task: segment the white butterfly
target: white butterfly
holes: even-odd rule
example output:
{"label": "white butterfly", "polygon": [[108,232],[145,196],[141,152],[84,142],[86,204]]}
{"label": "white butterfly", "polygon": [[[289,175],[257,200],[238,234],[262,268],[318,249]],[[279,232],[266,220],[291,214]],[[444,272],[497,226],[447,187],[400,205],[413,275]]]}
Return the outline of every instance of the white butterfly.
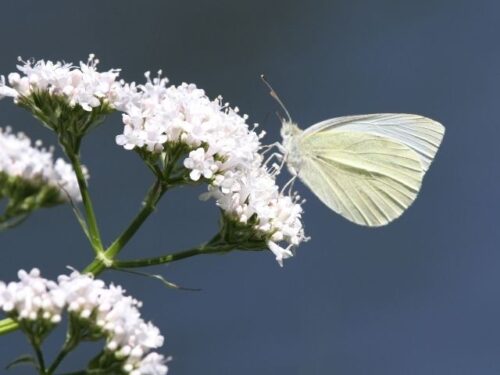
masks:
{"label": "white butterfly", "polygon": [[441,124],[426,117],[410,114],[374,114],[339,117],[323,121],[303,130],[293,123],[288,112],[269,84],[271,95],[280,103],[289,118],[282,121],[281,134],[283,138],[282,148],[287,165],[291,173],[307,185],[324,204],[347,219],[357,224],[374,227],[384,225],[399,217],[414,201],[420,189],[423,177],[430,165],[441,143],[445,130]]}

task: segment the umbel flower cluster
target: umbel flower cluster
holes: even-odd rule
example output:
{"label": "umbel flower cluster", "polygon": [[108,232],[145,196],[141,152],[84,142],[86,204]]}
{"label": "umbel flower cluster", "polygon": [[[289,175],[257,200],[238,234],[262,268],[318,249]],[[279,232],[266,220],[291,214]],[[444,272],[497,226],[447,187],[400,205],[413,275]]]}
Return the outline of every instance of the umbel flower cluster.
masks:
{"label": "umbel flower cluster", "polygon": [[[165,164],[179,162],[184,167],[191,182],[207,182],[209,192],[204,198],[213,197],[227,219],[248,228],[249,240],[260,241],[274,253],[279,263],[293,255],[292,248],[297,246],[306,239],[301,219],[302,207],[294,193],[282,194],[275,180],[281,169],[275,164],[268,166],[261,153],[263,147],[260,141],[265,134],[256,132],[257,124],[249,128],[247,115],[240,116],[238,107],[232,108],[219,97],[213,100],[194,84],[168,85],[168,79],[159,76],[152,79],[148,71],[145,84],[126,83],[117,80],[119,69],[113,69],[103,73],[97,71],[98,60],[91,54],[87,63],[81,62],[79,66],[58,62],[45,61],[27,62],[17,67],[22,74],[12,72],[8,77],[9,87],[4,79],[0,85],[0,96],[10,96],[25,106],[43,120],[51,113],[37,114],[44,106],[36,103],[42,93],[65,99],[71,108],[102,114],[103,108],[107,111],[111,109],[123,112],[124,131],[116,137],[117,144],[128,150],[136,150],[152,169],[161,169],[154,165],[159,159]],[[51,128],[58,128],[58,124],[50,125],[51,121],[47,120]]]}
{"label": "umbel flower cluster", "polygon": [[89,112],[105,103],[113,103],[121,86],[117,80],[120,70],[114,69],[104,72],[97,72],[97,65],[100,61],[91,55],[86,63],[80,62],[79,66],[74,66],[70,63],[56,62],[41,60],[35,62],[19,60],[21,64],[17,66],[20,73],[16,72],[8,74],[8,82],[10,87],[6,85],[6,80],[3,75],[0,79],[0,97],[5,96],[13,97],[16,102],[20,99],[44,92],[54,96],[64,96],[71,107],[79,106],[84,110]]}
{"label": "umbel flower cluster", "polygon": [[[159,76],[152,80],[147,72],[147,82],[143,85],[125,85],[119,105],[123,111],[124,132],[116,137],[116,143],[128,150],[139,150],[150,157],[164,153],[169,149],[181,147],[186,151],[187,155],[182,164],[189,172],[189,179],[195,182],[203,180],[209,184],[209,194],[203,194],[205,198],[213,197],[226,216],[240,224],[248,225],[258,239],[263,239],[281,265],[283,259],[292,256],[291,247],[299,245],[305,238],[301,220],[302,208],[294,197],[280,193],[274,178],[280,169],[275,166],[268,169],[261,153],[262,147],[260,139],[264,136],[264,132],[257,134],[255,124],[252,129],[247,125],[248,116],[239,114],[239,108],[232,108],[219,97],[211,101],[202,89],[193,84],[184,83],[178,86],[168,86],[168,80]],[[278,243],[284,243],[285,247],[279,246]]]}
{"label": "umbel flower cluster", "polygon": [[[18,272],[19,281],[6,284],[0,281],[0,309],[17,321],[31,334],[33,330],[33,323],[42,326],[41,330],[48,330],[61,321],[63,313],[67,311],[73,326],[71,331],[80,341],[104,338],[107,344],[96,363],[101,367],[108,357],[113,357],[119,364],[123,373],[134,375],[161,375],[167,373],[166,358],[152,350],[163,346],[164,339],[156,326],[143,320],[138,309],[142,303],[124,294],[124,290],[119,286],[111,285],[107,287],[103,281],[74,271],[69,275],[61,275],[56,282],[42,278],[38,269],[32,269],[29,273],[23,270]],[[96,367],[103,371],[107,368]]]}
{"label": "umbel flower cluster", "polygon": [[0,97],[12,97],[15,103],[27,109],[47,127],[53,130],[58,134],[59,142],[68,153],[78,153],[80,142],[84,135],[103,120],[105,115],[115,110],[113,104],[118,96],[123,83],[117,80],[120,71],[115,69],[104,72],[97,72],[98,61],[92,54],[86,63],[81,62],[77,67],[69,63],[46,61],[24,61],[19,57],[18,72],[10,73],[7,78],[0,76]]}
{"label": "umbel flower cluster", "polygon": [[[73,168],[61,158],[54,159],[53,148],[46,149],[42,147],[42,143],[38,141],[34,143],[23,133],[14,134],[9,126],[4,129],[0,128],[0,200],[5,199],[7,202],[0,216],[0,226],[7,227],[22,220],[33,211],[39,208],[52,206],[70,201],[75,202],[81,201],[81,195]],[[88,178],[88,172],[83,168],[84,177]]]}
{"label": "umbel flower cluster", "polygon": [[0,128],[0,173],[11,179],[19,179],[23,183],[36,187],[42,188],[46,186],[57,192],[58,198],[61,201],[71,200],[76,202],[81,201],[81,196],[77,180],[72,167],[61,158],[57,158],[54,162],[53,148],[46,149],[42,147],[41,141],[38,141],[33,145],[31,140],[23,133],[12,134],[12,128],[8,127],[4,129]]}
{"label": "umbel flower cluster", "polygon": [[[124,294],[124,290],[118,286],[108,286],[94,277],[107,270],[120,269],[143,275],[130,269],[168,263],[200,254],[225,253],[235,250],[270,250],[280,265],[293,254],[294,248],[307,240],[302,223],[302,200],[290,189],[280,189],[276,180],[282,169],[283,156],[279,152],[264,156],[272,147],[261,144],[265,133],[257,131],[258,124],[249,125],[247,116],[218,97],[212,98],[194,84],[171,85],[161,72],[154,78],[147,71],[144,84],[128,83],[119,78],[120,69],[98,72],[98,59],[91,55],[88,60],[77,65],[62,62],[19,60],[18,71],[0,77],[0,98],[9,97],[19,106],[27,110],[45,126],[54,132],[70,164],[58,159],[54,162],[53,150],[44,148],[39,141],[34,144],[24,135],[0,129],[0,200],[8,200],[5,216],[0,216],[0,230],[3,220],[10,220],[8,228],[16,215],[22,218],[37,208],[69,201],[94,253],[94,258],[82,274],[76,271],[52,281],[41,278],[39,270],[19,271],[19,282],[0,283],[0,309],[10,318],[0,321],[0,335],[19,327],[27,335],[37,358],[32,360],[42,375],[53,374],[66,355],[82,341],[105,340],[105,347],[88,365],[85,373],[148,375],[162,375],[167,373],[166,359],[154,350],[163,345],[163,338],[156,327],[140,318],[138,301]],[[117,145],[138,155],[153,175],[154,183],[148,192],[138,213],[120,235],[108,245],[104,244],[87,184],[88,174],[80,161],[83,138],[112,112],[122,112],[123,129],[115,136]],[[155,209],[163,194],[177,186],[205,184],[208,189],[200,198],[214,200],[221,211],[220,229],[212,239],[191,249],[147,258],[127,260],[117,256]],[[46,366],[41,347],[43,340],[57,326],[66,312],[68,319],[68,334],[62,350],[50,366]],[[161,280],[167,285],[176,287],[158,275],[148,275]]]}

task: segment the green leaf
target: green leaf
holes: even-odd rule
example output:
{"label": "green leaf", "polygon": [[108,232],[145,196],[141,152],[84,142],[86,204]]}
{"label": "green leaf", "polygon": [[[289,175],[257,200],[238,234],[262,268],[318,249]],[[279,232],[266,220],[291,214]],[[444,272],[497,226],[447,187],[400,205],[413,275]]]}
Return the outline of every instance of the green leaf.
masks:
{"label": "green leaf", "polygon": [[17,366],[22,365],[31,365],[36,368],[38,369],[38,366],[36,360],[30,355],[26,354],[19,357],[13,361],[8,364],[4,369],[9,370]]}
{"label": "green leaf", "polygon": [[169,288],[178,289],[176,290],[193,291],[201,291],[201,289],[199,288],[191,288],[183,287],[177,284],[171,282],[165,279],[162,275],[156,274],[151,274],[124,268],[120,268],[116,267],[114,269],[118,271],[124,272],[141,276],[152,278],[161,281],[163,285],[164,285]]}
{"label": "green leaf", "polygon": [[14,217],[10,219],[5,219],[4,216],[0,216],[0,232],[4,231],[8,229],[11,229],[23,223],[29,216],[29,214],[21,214],[20,216]]}

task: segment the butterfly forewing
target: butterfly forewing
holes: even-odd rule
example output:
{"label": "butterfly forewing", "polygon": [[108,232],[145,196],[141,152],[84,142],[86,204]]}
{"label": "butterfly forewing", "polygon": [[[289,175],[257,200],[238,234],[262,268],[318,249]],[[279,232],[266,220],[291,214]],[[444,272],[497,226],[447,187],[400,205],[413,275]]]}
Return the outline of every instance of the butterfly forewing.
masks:
{"label": "butterfly forewing", "polygon": [[350,116],[339,117],[323,121],[306,129],[304,133],[304,137],[313,136],[317,133],[326,134],[337,131],[370,133],[376,135],[389,138],[393,140],[404,144],[412,149],[419,154],[424,171],[427,171],[439,147],[444,135],[445,129],[441,124],[431,119],[422,116],[411,114],[397,114],[387,113],[385,114],[374,114]]}
{"label": "butterfly forewing", "polygon": [[424,172],[419,154],[406,145],[386,137],[364,132],[346,131],[342,128],[333,128],[326,131],[304,132],[296,142],[302,158],[302,165],[299,171],[299,178],[329,207],[349,220],[361,225],[372,226],[380,226],[388,223],[401,215],[415,199],[420,188]]}

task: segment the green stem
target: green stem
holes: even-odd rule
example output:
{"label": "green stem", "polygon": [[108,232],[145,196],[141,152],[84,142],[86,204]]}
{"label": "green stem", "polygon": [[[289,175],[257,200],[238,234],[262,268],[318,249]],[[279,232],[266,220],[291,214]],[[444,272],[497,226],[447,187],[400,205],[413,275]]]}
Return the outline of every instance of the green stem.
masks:
{"label": "green stem", "polygon": [[167,189],[162,187],[161,181],[157,180],[148,193],[143,203],[143,207],[131,223],[123,233],[109,246],[105,252],[106,257],[109,259],[113,259],[128,242],[142,225],[144,222],[155,209],[156,205]]}
{"label": "green stem", "polygon": [[7,319],[0,320],[0,336],[6,334],[7,334],[16,330],[19,328],[19,324],[12,319],[10,318],[5,318]]}
{"label": "green stem", "polygon": [[57,368],[67,355],[74,349],[75,349],[77,342],[71,337],[67,337],[67,338],[63,346],[63,347],[56,358],[47,371],[47,375],[53,375]]}
{"label": "green stem", "polygon": [[[83,272],[92,274],[96,276],[113,265],[114,259],[122,249],[129,241],[155,209],[158,202],[166,191],[170,188],[180,185],[184,182],[184,179],[169,179],[172,172],[182,151],[180,148],[169,163],[164,173],[157,175],[157,179],[154,184],[150,189],[143,203],[143,207],[131,223],[123,233],[105,250],[98,251],[96,257],[93,262],[86,267]],[[85,197],[84,193],[88,193],[86,189],[85,180],[83,179],[83,184],[79,186],[82,192],[82,197]],[[74,164],[79,165],[78,159],[76,159]],[[93,208],[90,204],[89,209]]]}
{"label": "green stem", "polygon": [[209,246],[201,246],[175,253],[157,257],[148,258],[133,260],[121,261],[117,260],[112,265],[117,268],[136,268],[145,267],[164,264],[180,260],[194,256],[203,254],[224,253],[236,249],[238,246],[234,244],[223,244],[225,245]]}
{"label": "green stem", "polygon": [[39,366],[40,372],[41,375],[45,375],[47,374],[45,365],[45,361],[43,355],[40,345],[36,338],[35,338],[30,335],[29,336],[29,340],[35,352]]}
{"label": "green stem", "polygon": [[97,276],[104,271],[107,267],[101,259],[97,258],[95,258],[92,262],[83,269],[82,273],[90,274],[94,276]]}
{"label": "green stem", "polygon": [[92,273],[95,277],[113,264],[113,260],[138,230],[155,209],[158,202],[168,188],[163,185],[158,179],[150,189],[143,203],[143,207],[142,208],[131,223],[119,237],[109,246],[107,250],[101,253],[95,258],[93,262],[86,267],[83,272],[86,273]]}
{"label": "green stem", "polygon": [[67,149],[66,153],[70,160],[75,172],[82,197],[83,204],[85,209],[86,217],[87,222],[90,236],[90,240],[93,248],[96,254],[99,254],[103,252],[103,247],[101,238],[97,223],[96,217],[84,174],[78,155],[68,151]]}

